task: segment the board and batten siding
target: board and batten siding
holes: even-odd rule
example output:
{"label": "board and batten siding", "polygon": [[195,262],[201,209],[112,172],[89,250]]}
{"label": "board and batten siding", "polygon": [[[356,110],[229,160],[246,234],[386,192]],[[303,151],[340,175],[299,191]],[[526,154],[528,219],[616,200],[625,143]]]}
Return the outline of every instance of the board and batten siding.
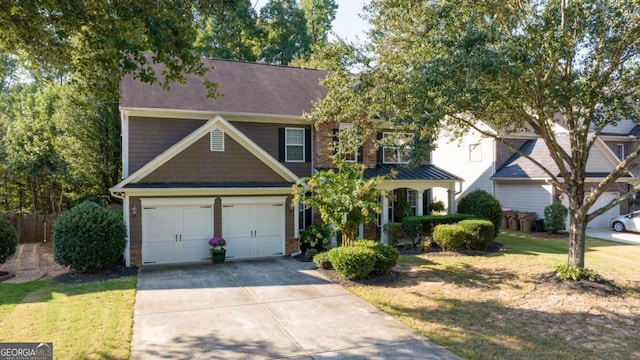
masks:
{"label": "board and batten siding", "polygon": [[517,211],[536,212],[538,218],[544,218],[544,211],[545,207],[551,204],[552,198],[552,185],[542,182],[514,183],[506,183],[496,182],[495,187],[495,196],[500,202],[503,209],[509,209]]}

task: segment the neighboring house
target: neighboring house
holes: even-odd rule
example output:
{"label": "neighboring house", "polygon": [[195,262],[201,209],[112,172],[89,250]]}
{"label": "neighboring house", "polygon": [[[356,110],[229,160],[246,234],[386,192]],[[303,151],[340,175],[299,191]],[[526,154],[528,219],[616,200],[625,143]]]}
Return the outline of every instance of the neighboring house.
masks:
{"label": "neighboring house", "polygon": [[[440,140],[438,147],[432,154],[432,163],[465,178],[459,197],[475,189],[482,189],[494,195],[501,203],[503,208],[520,211],[535,212],[539,218],[544,218],[544,208],[554,202],[561,202],[568,206],[567,195],[559,192],[550,182],[550,177],[528,159],[513,152],[508,147],[492,138],[481,137],[478,133],[471,131],[458,141],[449,143],[447,138]],[[620,160],[614,151],[619,143],[624,144],[624,150],[629,149],[635,138],[628,137],[632,127],[624,130],[624,134],[617,137],[603,136],[597,139],[590,153],[587,168],[586,190],[591,189],[619,164]],[[549,155],[549,151],[542,140],[529,133],[521,133],[503,138],[542,164],[556,176],[560,175],[557,167]],[[636,177],[629,175],[620,179],[608,187],[593,207],[595,209],[603,206],[613,199],[627,192]],[[628,203],[623,203],[611,209],[606,213],[590,222],[589,227],[607,227],[611,217],[628,212]],[[564,148],[569,149],[568,132],[563,128],[556,125],[557,140]]]}
{"label": "neighboring house", "polygon": [[[291,202],[291,186],[302,177],[311,176],[313,169],[332,167],[333,143],[340,140],[340,128],[347,128],[350,124],[324,124],[316,130],[302,114],[311,110],[312,103],[326,95],[326,90],[318,82],[327,75],[325,71],[233,61],[204,59],[205,65],[216,67],[205,78],[218,84],[219,98],[209,99],[201,78],[188,75],[184,85],[173,84],[170,91],[126,77],[121,83],[120,104],[122,132],[122,160],[123,180],[109,190],[113,195],[122,198],[128,235],[125,257],[127,265],[139,265],[207,261],[210,257],[208,239],[215,235],[227,239],[227,258],[237,259],[288,255],[298,250],[298,233],[313,221],[311,211]],[[429,189],[443,186],[452,197],[460,178],[427,164],[411,169],[404,169],[405,158],[399,149],[380,149],[370,139],[349,161],[362,162],[368,167],[365,176],[385,175],[393,170],[398,171],[397,179],[385,181],[381,186],[397,195],[396,201],[381,199],[384,210],[379,222],[360,232],[365,236],[385,240],[380,226],[394,219],[394,205],[402,201],[408,203],[411,213],[422,214],[430,196]]]}

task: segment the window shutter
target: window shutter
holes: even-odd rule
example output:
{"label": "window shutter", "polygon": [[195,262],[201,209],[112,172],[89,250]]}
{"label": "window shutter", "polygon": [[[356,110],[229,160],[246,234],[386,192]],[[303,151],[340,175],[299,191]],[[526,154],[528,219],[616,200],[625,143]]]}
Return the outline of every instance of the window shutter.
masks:
{"label": "window shutter", "polygon": [[362,163],[364,161],[363,156],[363,146],[360,146],[358,149],[357,158],[357,162]]}
{"label": "window shutter", "polygon": [[224,136],[225,136],[224,132],[220,129],[215,129],[210,132],[210,151],[215,152],[224,152]]}
{"label": "window shutter", "polygon": [[285,128],[280,128],[278,129],[279,141],[279,151],[278,158],[280,162],[285,162],[286,147],[285,146]]}
{"label": "window shutter", "polygon": [[305,129],[305,162],[311,162],[312,154],[311,150],[312,148],[312,144],[311,129]]}
{"label": "window shutter", "polygon": [[333,145],[332,143],[333,151],[333,155],[335,155],[338,153],[339,139],[339,129],[334,129],[332,130],[333,136]]}
{"label": "window shutter", "polygon": [[383,133],[379,132],[378,132],[376,136],[377,140],[378,140],[377,157],[377,162],[380,164],[382,164],[384,160],[383,157],[383,147],[381,146],[379,141],[383,139]]}

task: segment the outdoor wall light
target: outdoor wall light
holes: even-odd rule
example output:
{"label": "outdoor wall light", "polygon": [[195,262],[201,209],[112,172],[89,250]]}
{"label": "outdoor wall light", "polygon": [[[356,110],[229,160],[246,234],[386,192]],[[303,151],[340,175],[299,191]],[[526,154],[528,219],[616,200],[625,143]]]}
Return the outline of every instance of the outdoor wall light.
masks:
{"label": "outdoor wall light", "polygon": [[135,205],[131,208],[131,210],[132,216],[136,216],[137,214],[137,209]]}

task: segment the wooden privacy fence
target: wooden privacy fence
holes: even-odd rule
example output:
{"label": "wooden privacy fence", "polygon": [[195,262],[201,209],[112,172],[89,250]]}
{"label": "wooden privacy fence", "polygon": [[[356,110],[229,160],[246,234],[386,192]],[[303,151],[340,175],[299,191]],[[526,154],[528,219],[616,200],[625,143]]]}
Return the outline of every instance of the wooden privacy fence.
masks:
{"label": "wooden privacy fence", "polygon": [[[52,231],[54,222],[61,216],[62,212],[42,215],[22,215],[0,214],[0,217],[9,221],[17,231],[18,235],[18,241],[22,243],[31,242],[47,242],[52,240]],[[108,206],[109,210],[121,210],[123,206],[116,204],[112,204]]]}

